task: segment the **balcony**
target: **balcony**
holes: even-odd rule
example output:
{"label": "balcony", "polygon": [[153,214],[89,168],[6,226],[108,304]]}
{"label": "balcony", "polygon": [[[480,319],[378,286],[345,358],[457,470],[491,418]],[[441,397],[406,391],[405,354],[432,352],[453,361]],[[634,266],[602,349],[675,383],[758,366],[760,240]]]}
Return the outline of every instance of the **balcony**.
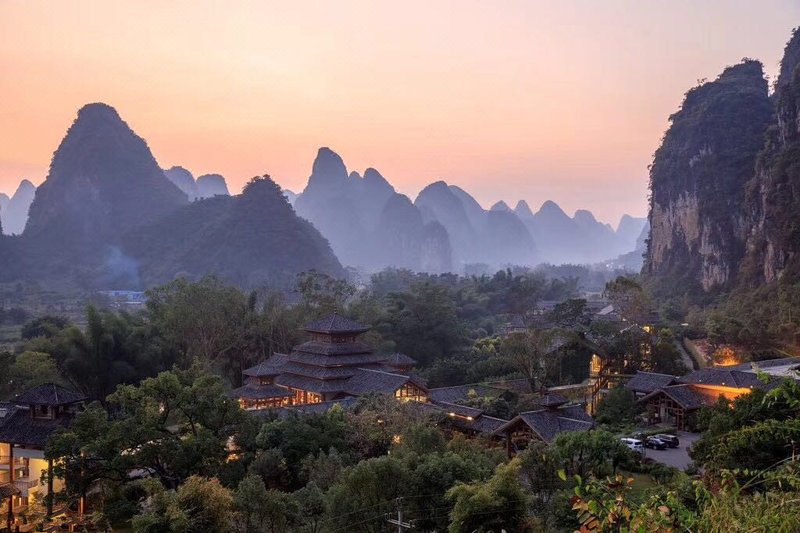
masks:
{"label": "balcony", "polygon": [[25,495],[31,489],[35,488],[39,486],[40,482],[39,478],[25,477],[24,478],[14,479],[14,485]]}

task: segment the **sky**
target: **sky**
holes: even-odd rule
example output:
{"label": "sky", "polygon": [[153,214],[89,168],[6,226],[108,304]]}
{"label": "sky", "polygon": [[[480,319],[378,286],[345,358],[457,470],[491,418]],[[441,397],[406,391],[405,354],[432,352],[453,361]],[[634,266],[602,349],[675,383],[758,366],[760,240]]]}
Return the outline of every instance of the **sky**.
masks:
{"label": "sky", "polygon": [[648,164],[686,90],[746,57],[763,60],[768,76],[775,77],[784,45],[800,19],[798,0],[542,1],[327,1],[267,2],[116,0],[112,2],[5,0],[0,3],[0,192],[11,193],[23,177],[39,184],[45,179],[52,154],[81,106],[98,100],[109,104],[147,141],[161,167],[184,166],[195,174],[222,173],[235,193],[253,176],[268,173],[283,187],[299,192],[305,186],[317,148],[327,145],[341,155],[350,171],[375,167],[401,192],[413,198],[425,185],[441,179],[466,189],[486,207],[501,199],[512,205],[523,198],[535,209],[550,198],[570,213],[579,208],[591,209],[599,219],[615,223],[623,213],[646,215]]}

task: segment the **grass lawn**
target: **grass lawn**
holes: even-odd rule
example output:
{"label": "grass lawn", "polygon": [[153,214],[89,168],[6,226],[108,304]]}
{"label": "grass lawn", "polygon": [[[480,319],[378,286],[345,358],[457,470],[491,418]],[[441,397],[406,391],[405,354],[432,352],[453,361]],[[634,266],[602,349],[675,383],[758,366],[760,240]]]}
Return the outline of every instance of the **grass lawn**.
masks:
{"label": "grass lawn", "polygon": [[624,478],[633,478],[632,491],[633,494],[638,495],[648,489],[658,486],[656,482],[649,474],[641,473],[635,473],[620,469],[619,472]]}

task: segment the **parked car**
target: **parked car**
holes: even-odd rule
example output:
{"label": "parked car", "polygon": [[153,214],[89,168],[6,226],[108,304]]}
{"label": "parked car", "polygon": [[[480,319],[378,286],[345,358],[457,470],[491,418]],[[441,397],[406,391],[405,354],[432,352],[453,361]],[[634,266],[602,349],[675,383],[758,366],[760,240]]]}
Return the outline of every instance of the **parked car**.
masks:
{"label": "parked car", "polygon": [[678,436],[667,434],[658,434],[654,436],[664,442],[671,448],[675,448],[679,447],[680,443]]}
{"label": "parked car", "polygon": [[668,444],[657,437],[651,436],[646,438],[644,442],[645,447],[653,449],[662,450],[667,450]]}
{"label": "parked car", "polygon": [[637,439],[623,437],[619,440],[630,449],[635,452],[642,454],[644,454],[644,446],[641,440]]}

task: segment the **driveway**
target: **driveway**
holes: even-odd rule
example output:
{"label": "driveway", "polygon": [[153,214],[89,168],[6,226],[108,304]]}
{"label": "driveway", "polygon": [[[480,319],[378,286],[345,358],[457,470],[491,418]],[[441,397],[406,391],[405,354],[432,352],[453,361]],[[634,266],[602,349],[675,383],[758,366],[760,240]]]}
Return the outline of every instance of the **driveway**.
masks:
{"label": "driveway", "polygon": [[696,433],[690,433],[679,430],[676,434],[681,442],[678,448],[668,448],[664,450],[645,449],[645,457],[651,458],[658,462],[684,470],[691,461],[687,450],[694,442],[700,438],[700,434]]}

